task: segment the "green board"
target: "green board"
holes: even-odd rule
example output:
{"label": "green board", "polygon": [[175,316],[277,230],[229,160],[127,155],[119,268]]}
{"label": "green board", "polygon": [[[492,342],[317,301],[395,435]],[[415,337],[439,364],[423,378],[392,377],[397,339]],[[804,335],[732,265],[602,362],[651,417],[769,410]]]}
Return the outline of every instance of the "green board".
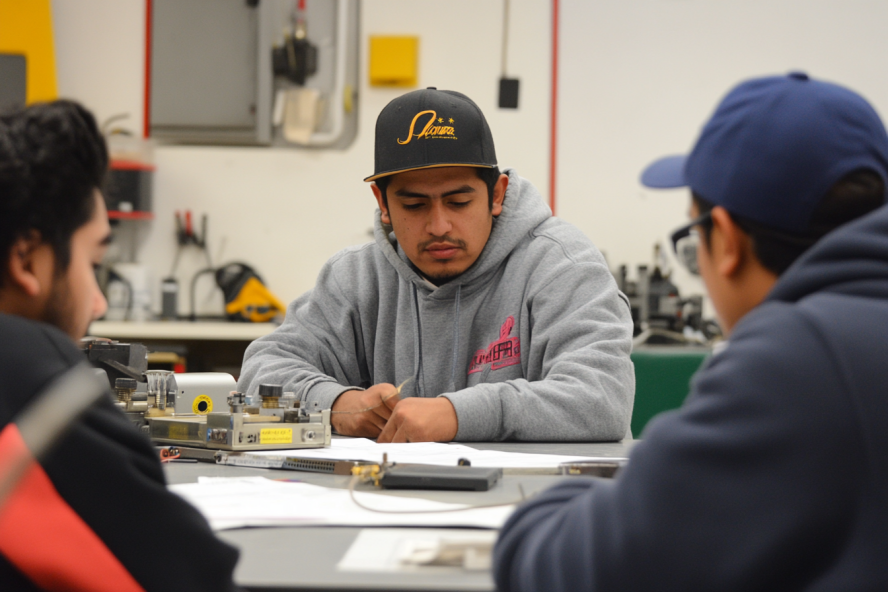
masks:
{"label": "green board", "polygon": [[690,381],[710,352],[708,348],[697,348],[677,346],[663,346],[659,347],[645,346],[632,353],[631,358],[635,366],[636,392],[633,413],[631,421],[631,430],[634,437],[640,437],[644,428],[653,417],[662,412],[680,407],[688,395],[690,388]]}

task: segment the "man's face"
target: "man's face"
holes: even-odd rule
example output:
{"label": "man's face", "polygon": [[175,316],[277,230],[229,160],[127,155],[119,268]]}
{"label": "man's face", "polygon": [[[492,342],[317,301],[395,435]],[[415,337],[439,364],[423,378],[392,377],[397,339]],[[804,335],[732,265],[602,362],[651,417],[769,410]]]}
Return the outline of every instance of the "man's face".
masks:
{"label": "man's face", "polygon": [[95,203],[93,215],[89,222],[75,231],[72,236],[70,248],[71,257],[67,270],[60,274],[54,273],[42,320],[58,327],[76,341],[85,335],[92,321],[102,316],[107,308],[107,303],[97,283],[95,269],[101,263],[110,240],[110,228],[104,201],[97,190],[94,197]]}
{"label": "man's face", "polygon": [[[752,240],[736,223],[724,208],[717,206],[711,210],[711,230],[708,243],[702,236],[697,250],[697,265],[718,317],[724,335],[730,335],[735,325],[748,313],[763,301],[777,280],[777,274],[763,266],[756,256]],[[693,220],[700,214],[694,203],[689,210]]]}
{"label": "man's face", "polygon": [[[696,230],[699,234],[699,242],[697,250],[697,264],[700,276],[703,282],[716,310],[716,313],[719,317],[719,303],[721,299],[721,294],[723,290],[721,284],[717,282],[718,276],[714,273],[712,261],[707,242],[704,237],[704,230],[700,227],[696,227]],[[700,212],[696,203],[692,199],[689,211],[689,216],[692,221],[700,216]]]}
{"label": "man's face", "polygon": [[478,259],[486,244],[491,233],[493,216],[500,215],[508,178],[502,174],[494,192],[493,207],[488,206],[488,187],[471,167],[442,167],[405,172],[393,176],[387,188],[388,207],[383,202],[381,192],[374,183],[372,187],[382,214],[382,221],[392,226],[399,244],[412,263],[431,281],[440,285],[463,273]]}

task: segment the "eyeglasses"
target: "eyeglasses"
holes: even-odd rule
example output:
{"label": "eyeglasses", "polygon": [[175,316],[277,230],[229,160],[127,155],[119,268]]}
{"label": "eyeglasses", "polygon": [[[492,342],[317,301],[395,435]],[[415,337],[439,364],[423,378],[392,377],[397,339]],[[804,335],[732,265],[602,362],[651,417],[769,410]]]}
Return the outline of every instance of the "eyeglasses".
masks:
{"label": "eyeglasses", "polygon": [[679,262],[693,275],[699,275],[699,269],[697,261],[697,253],[700,240],[698,232],[695,227],[707,224],[711,222],[711,210],[695,219],[686,225],[674,231],[670,236],[675,254]]}

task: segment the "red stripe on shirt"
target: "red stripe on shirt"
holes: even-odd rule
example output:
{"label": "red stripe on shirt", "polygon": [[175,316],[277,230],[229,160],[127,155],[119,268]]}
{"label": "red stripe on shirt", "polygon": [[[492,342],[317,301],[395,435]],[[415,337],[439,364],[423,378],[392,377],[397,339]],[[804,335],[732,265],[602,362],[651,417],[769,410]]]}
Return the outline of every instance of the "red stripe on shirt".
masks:
{"label": "red stripe on shirt", "polygon": [[[139,584],[102,541],[60,495],[41,466],[32,460],[31,465],[5,505],[0,511],[0,551],[8,561],[38,586],[48,591],[144,592]],[[0,434],[0,475],[8,467],[11,459],[30,454],[16,425],[10,423]]]}

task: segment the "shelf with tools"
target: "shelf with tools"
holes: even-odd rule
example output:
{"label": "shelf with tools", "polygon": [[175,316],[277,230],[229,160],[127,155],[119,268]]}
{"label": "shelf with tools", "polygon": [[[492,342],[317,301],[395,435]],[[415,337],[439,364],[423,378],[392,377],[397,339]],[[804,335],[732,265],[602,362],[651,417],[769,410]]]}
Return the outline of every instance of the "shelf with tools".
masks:
{"label": "shelf with tools", "polygon": [[[248,345],[254,340],[270,333],[278,326],[273,323],[236,323],[220,321],[150,321],[146,322],[96,321],[90,326],[89,335],[130,343],[134,342],[146,345],[149,352],[149,367],[154,368],[186,370],[190,372],[212,371],[232,374],[236,379],[239,375],[244,353]],[[157,354],[167,354],[169,358]]]}
{"label": "shelf with tools", "polygon": [[270,333],[277,327],[274,323],[236,323],[221,321],[158,321],[154,322],[94,321],[90,327],[90,335],[118,340],[155,340],[159,339],[180,340],[216,340],[251,341]]}

